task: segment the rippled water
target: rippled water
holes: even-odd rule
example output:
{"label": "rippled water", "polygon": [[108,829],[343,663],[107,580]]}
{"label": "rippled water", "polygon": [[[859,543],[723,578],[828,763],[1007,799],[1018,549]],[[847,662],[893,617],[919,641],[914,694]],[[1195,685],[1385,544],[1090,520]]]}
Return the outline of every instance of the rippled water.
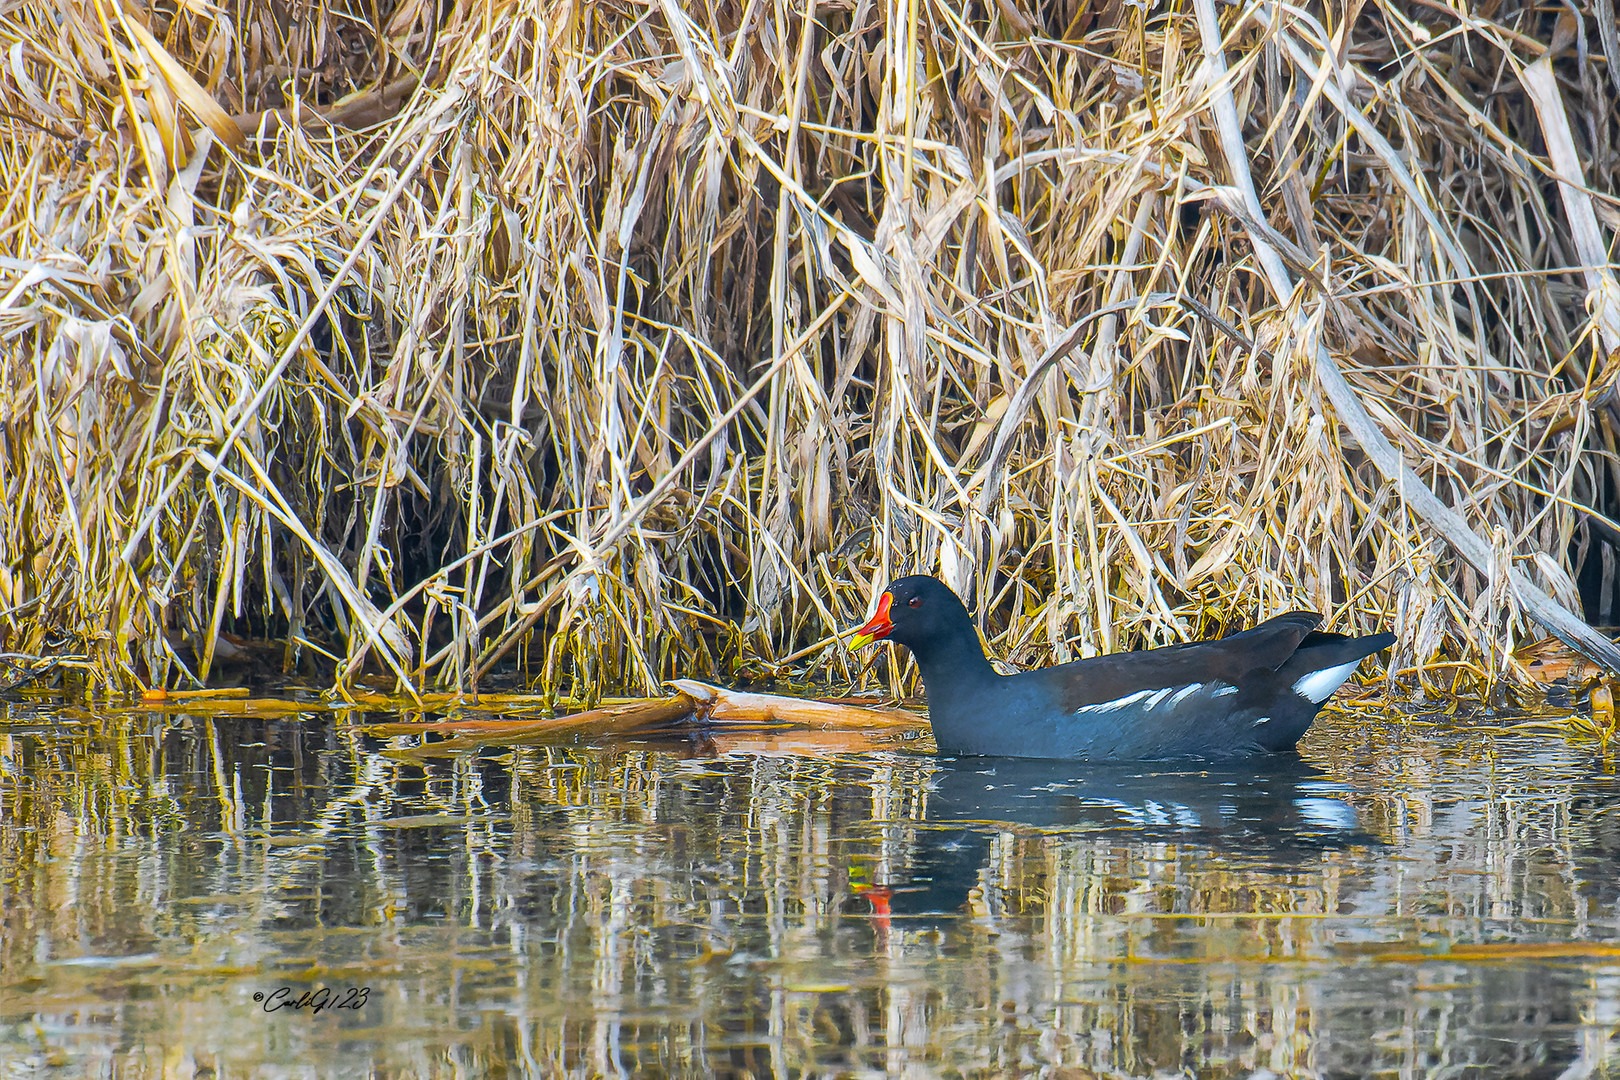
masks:
{"label": "rippled water", "polygon": [[1610,1076],[1620,1073],[1620,791],[1606,762],[1582,746],[1459,725],[1371,724],[1325,715],[1302,763],[1276,759],[1245,771],[935,758],[925,740],[856,755],[810,736],[505,749],[455,759],[411,760],[330,723],[87,715],[12,704],[0,722],[0,1075],[125,1077],[801,1075],[1028,1076]]}

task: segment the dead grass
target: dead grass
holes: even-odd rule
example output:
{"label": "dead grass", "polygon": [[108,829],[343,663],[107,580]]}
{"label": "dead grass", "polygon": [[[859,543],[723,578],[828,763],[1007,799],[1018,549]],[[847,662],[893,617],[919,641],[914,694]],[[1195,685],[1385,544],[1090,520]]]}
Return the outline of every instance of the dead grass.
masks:
{"label": "dead grass", "polygon": [[[975,599],[998,653],[1026,663],[1185,638],[1300,604],[1329,612],[1334,629],[1393,625],[1398,670],[1453,656],[1495,675],[1529,627],[1513,567],[1577,611],[1572,560],[1615,526],[1595,512],[1616,489],[1610,395],[1619,297],[1605,247],[1617,224],[1615,95],[1594,9],[1372,2],[1314,12],[1222,8],[1227,76],[1208,75],[1194,6],[871,3],[496,2],[446,8],[192,3],[142,10],[90,3],[10,3],[0,14],[0,176],[0,440],[0,650],[82,649],[103,684],[216,684],[239,655],[346,680],[366,664],[393,671],[407,687],[464,686],[513,659],[549,692],[586,698],[687,675],[852,678],[857,670],[837,647],[805,648],[853,625],[889,576],[932,570]],[[1461,514],[1485,557],[1468,546],[1412,500],[1416,480]],[[1358,438],[1353,402],[1417,474],[1403,479]],[[1569,133],[1585,187],[1559,186],[1558,125]],[[1217,117],[1229,98],[1242,140],[1222,148]]]}

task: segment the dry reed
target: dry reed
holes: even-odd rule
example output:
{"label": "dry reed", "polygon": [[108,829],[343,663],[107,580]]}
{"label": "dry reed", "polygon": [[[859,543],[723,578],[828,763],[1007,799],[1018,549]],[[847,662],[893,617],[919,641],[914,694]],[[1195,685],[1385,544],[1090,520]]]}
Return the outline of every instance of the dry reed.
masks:
{"label": "dry reed", "polygon": [[[1605,239],[1616,228],[1616,61],[1611,0],[1544,10],[1511,0],[1471,8],[1392,0],[1304,9],[1225,7],[1214,49],[1212,5],[838,2],[494,1],[479,5],[184,3],[140,10],[108,0],[31,1],[0,13],[0,176],[0,440],[0,649],[84,651],[102,685],[215,683],[239,653],[348,680],[369,663],[411,686],[465,686],[513,659],[550,691],[586,698],[687,675],[852,678],[860,669],[827,639],[854,624],[890,575],[933,570],[974,599],[998,653],[1024,663],[1186,638],[1301,604],[1328,612],[1336,630],[1392,622],[1402,670],[1451,654],[1490,677],[1510,667],[1532,581],[1576,611],[1575,559],[1613,561],[1604,501],[1616,490],[1611,397],[1618,297]],[[1423,508],[1420,486],[1460,513],[1475,545]],[[1395,473],[1367,433],[1394,446],[1417,475]]]}

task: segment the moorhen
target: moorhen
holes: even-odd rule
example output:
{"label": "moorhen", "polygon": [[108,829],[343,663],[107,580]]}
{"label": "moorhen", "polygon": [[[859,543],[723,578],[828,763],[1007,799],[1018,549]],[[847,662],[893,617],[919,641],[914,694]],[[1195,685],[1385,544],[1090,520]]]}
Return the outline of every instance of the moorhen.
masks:
{"label": "moorhen", "polygon": [[1322,706],[1364,658],[1390,646],[1395,637],[1387,632],[1357,638],[1318,630],[1319,614],[1293,611],[1221,639],[1102,656],[1004,676],[991,668],[963,603],[945,583],[928,576],[906,576],[891,583],[880,598],[875,616],[855,633],[852,649],[886,638],[908,647],[915,658],[926,689],[932,730],[939,750],[961,754],[1108,761],[1241,757],[1293,749]]}

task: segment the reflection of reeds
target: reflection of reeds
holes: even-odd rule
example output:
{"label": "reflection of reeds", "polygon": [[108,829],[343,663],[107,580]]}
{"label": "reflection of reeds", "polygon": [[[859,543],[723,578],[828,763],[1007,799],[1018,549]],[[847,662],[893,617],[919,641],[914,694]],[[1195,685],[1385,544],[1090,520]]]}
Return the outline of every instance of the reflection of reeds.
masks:
{"label": "reflection of reeds", "polygon": [[[597,1074],[634,1061],[665,1072],[739,1069],[738,1061],[925,1063],[967,1071],[1010,1063],[1067,1064],[1142,1076],[1192,1059],[1218,1075],[1334,1069],[1360,1052],[1388,1072],[1523,1044],[1528,1053],[1580,1014],[1601,1061],[1613,994],[1602,973],[1553,985],[1547,972],[1612,960],[1613,854],[1590,829],[1592,782],[1582,761],[1556,752],[1494,774],[1477,759],[1486,743],[1431,743],[1408,732],[1333,728],[1353,799],[1387,850],[1363,846],[1278,853],[1107,830],[984,826],[989,839],[955,917],[875,924],[865,886],[912,881],[924,849],[941,838],[929,794],[941,767],[925,756],[683,758],[661,751],[516,748],[507,757],[420,766],[395,764],[313,724],[113,718],[72,730],[0,736],[0,864],[8,875],[0,925],[0,988],[23,987],[43,1029],[67,1040],[94,1014],[114,1030],[98,1047],[131,1076],[160,1071],[141,1054],[218,1053],[246,1076],[289,1053],[330,1053],[317,1026],[270,1027],[245,1004],[244,980],[372,983],[381,1003],[372,1032],[432,1023],[427,1050],[381,1047],[378,1054],[453,1053],[487,1066],[522,1046],[533,1062]],[[136,969],[59,967],[46,960],[153,952]]]}
{"label": "reflection of reeds", "polygon": [[[270,638],[278,665],[330,655],[343,676],[368,660],[407,679],[468,685],[503,657],[580,698],[678,675],[758,670],[849,625],[888,575],[905,568],[935,570],[973,594],[1005,654],[1047,657],[1180,638],[1300,603],[1332,611],[1339,630],[1394,616],[1402,667],[1449,649],[1495,668],[1517,629],[1510,563],[1574,607],[1569,560],[1614,436],[1586,407],[1605,389],[1610,277],[1570,275],[1613,212],[1579,192],[1613,190],[1603,157],[1572,186],[1544,182],[1537,152],[1569,111],[1595,132],[1613,124],[1614,97],[1561,51],[1527,85],[1478,73],[1517,69],[1545,54],[1557,13],[1515,5],[1459,23],[1442,8],[1387,1],[1264,27],[1227,10],[1228,61],[1264,222],[1233,200],[1191,10],[999,4],[962,14],[953,5],[542,4],[398,8],[383,22],[344,0],[285,19],[273,5],[241,0],[224,8],[24,3],[0,29],[5,204],[2,209],[0,647],[39,653],[58,631],[88,645],[103,681],[172,684]],[[1415,495],[1369,465],[1324,404],[1316,344],[1348,375],[1376,427],[1490,543],[1470,569],[1408,507]],[[1301,288],[1281,296],[1260,285],[1247,235],[1278,251]]]}

